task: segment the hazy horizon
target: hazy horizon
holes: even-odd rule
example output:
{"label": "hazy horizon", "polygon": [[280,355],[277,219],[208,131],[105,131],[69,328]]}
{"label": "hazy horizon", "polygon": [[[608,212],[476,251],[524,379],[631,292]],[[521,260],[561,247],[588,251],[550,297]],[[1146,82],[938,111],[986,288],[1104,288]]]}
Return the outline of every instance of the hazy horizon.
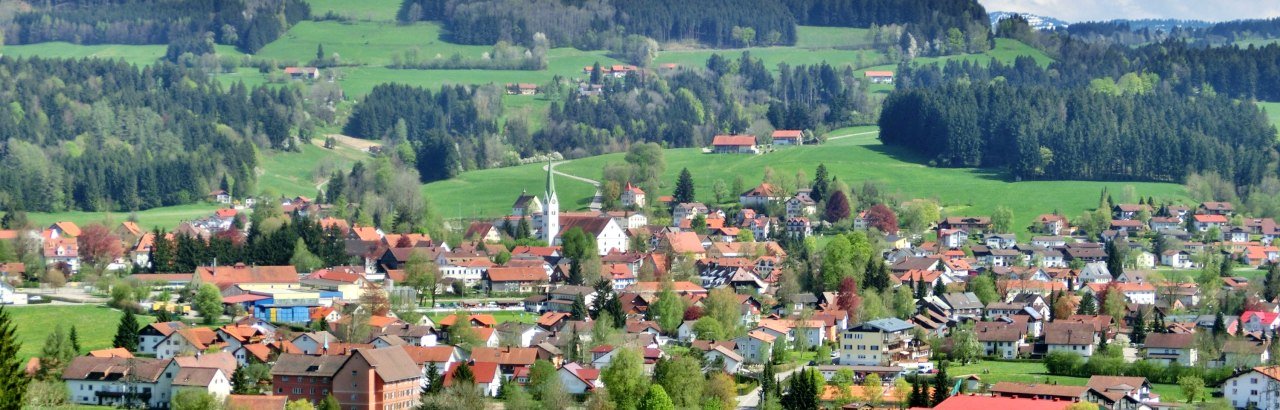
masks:
{"label": "hazy horizon", "polygon": [[1028,13],[1055,18],[1069,22],[1094,21],[1102,21],[1118,19],[1173,19],[1219,21],[1280,17],[1280,1],[1268,0],[1210,1],[1194,0],[978,0],[988,12],[999,11]]}

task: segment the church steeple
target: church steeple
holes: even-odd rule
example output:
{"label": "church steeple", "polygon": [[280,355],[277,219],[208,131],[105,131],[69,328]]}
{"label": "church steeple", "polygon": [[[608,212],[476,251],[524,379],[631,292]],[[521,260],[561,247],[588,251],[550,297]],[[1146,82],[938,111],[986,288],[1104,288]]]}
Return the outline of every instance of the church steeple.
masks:
{"label": "church steeple", "polygon": [[549,158],[547,166],[547,176],[545,196],[544,198],[545,206],[542,219],[543,224],[542,229],[542,239],[546,242],[548,246],[554,246],[560,227],[558,198],[555,191],[554,184],[554,173],[553,168],[554,164]]}

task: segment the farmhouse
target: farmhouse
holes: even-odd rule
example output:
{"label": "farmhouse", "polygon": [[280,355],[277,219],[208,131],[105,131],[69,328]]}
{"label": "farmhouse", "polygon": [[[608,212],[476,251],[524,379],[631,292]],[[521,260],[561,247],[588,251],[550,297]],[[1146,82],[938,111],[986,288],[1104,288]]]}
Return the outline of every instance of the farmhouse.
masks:
{"label": "farmhouse", "polygon": [[719,154],[729,153],[756,154],[760,152],[755,145],[755,137],[750,135],[716,135],[713,139],[711,152]]}
{"label": "farmhouse", "polygon": [[803,131],[799,130],[775,130],[772,134],[773,145],[795,146],[803,145]]}
{"label": "farmhouse", "polygon": [[894,81],[894,72],[890,71],[865,71],[864,76],[874,84],[892,84]]}

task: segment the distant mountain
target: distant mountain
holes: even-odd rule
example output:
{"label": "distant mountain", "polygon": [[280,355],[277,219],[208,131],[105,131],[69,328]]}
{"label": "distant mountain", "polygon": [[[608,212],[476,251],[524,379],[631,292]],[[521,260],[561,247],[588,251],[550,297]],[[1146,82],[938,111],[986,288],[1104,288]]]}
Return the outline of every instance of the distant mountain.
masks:
{"label": "distant mountain", "polygon": [[1025,18],[1033,29],[1038,30],[1051,30],[1068,27],[1069,23],[1055,18],[1025,13],[1017,13],[1011,12],[998,11],[988,13],[993,29],[998,22],[1015,14],[1020,15]]}

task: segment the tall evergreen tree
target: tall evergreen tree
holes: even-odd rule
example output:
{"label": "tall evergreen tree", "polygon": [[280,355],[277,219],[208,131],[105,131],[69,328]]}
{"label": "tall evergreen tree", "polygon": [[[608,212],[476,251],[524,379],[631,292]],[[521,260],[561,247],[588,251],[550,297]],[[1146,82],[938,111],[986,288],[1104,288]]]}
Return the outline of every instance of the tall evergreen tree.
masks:
{"label": "tall evergreen tree", "polygon": [[1146,324],[1144,309],[1139,308],[1135,314],[1134,321],[1132,328],[1131,338],[1131,342],[1140,344],[1144,343],[1147,332],[1147,322]]}
{"label": "tall evergreen tree", "polygon": [[25,373],[25,367],[18,357],[18,352],[21,346],[17,339],[16,332],[16,326],[12,321],[7,310],[0,305],[0,409],[9,410],[16,410],[22,408],[25,403],[24,397],[27,391],[27,385],[30,380]]}
{"label": "tall evergreen tree", "polygon": [[1097,308],[1094,297],[1090,295],[1086,295],[1081,298],[1081,302],[1077,309],[1077,314],[1088,315],[1097,315]]}
{"label": "tall evergreen tree", "polygon": [[60,377],[62,371],[76,355],[71,349],[71,344],[69,338],[60,323],[54,327],[53,333],[49,334],[41,350],[40,359],[40,378],[46,380],[55,380]]}
{"label": "tall evergreen tree", "polygon": [[1124,273],[1124,264],[1125,255],[1127,250],[1120,249],[1119,238],[1115,238],[1107,244],[1106,251],[1107,258],[1106,265],[1113,279],[1118,277]]}
{"label": "tall evergreen tree", "polygon": [[589,312],[582,296],[578,295],[571,306],[571,319],[579,321],[589,319]]}
{"label": "tall evergreen tree", "polygon": [[673,199],[677,204],[695,202],[696,200],[694,184],[692,176],[687,167],[682,169],[681,173],[679,175],[673,195]]}
{"label": "tall evergreen tree", "polygon": [[113,347],[124,348],[130,351],[136,351],[138,348],[140,327],[134,314],[131,309],[125,309],[124,315],[120,321],[118,327],[115,337],[113,339]]}
{"label": "tall evergreen tree", "polygon": [[1267,273],[1264,279],[1264,284],[1263,295],[1265,300],[1269,302],[1273,301],[1278,296],[1280,296],[1280,264],[1272,264],[1268,269]]}
{"label": "tall evergreen tree", "polygon": [[73,351],[78,356],[81,352],[81,348],[78,334],[76,326],[72,325],[70,329],[69,335],[69,339],[71,347]]}
{"label": "tall evergreen tree", "polygon": [[826,195],[829,191],[829,185],[830,183],[827,169],[824,163],[820,163],[816,170],[813,182],[811,187],[810,198],[816,201],[821,201],[826,198]]}
{"label": "tall evergreen tree", "polygon": [[946,360],[939,363],[938,372],[935,376],[934,381],[934,389],[930,403],[930,407],[938,405],[950,397],[951,386],[950,379],[947,373],[947,368],[949,364]]}
{"label": "tall evergreen tree", "polygon": [[1223,313],[1220,310],[1216,313],[1212,328],[1212,332],[1213,336],[1217,337],[1221,337],[1225,336],[1227,332]]}

